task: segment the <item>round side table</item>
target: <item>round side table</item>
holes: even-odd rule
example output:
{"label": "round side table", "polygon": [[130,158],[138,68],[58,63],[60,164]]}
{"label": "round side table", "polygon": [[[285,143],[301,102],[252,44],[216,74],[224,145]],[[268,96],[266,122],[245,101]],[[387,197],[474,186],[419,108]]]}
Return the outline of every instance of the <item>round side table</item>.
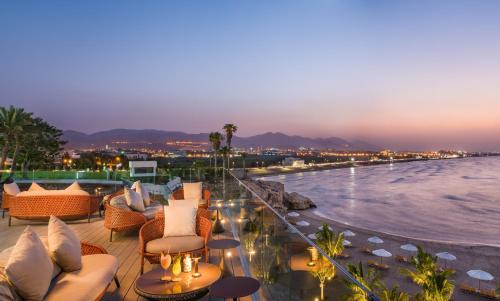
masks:
{"label": "round side table", "polygon": [[226,250],[229,249],[238,247],[240,244],[240,242],[236,240],[232,239],[219,239],[217,240],[212,240],[207,243],[207,247],[210,249],[216,249],[220,250],[219,261],[219,265],[221,272],[222,270],[223,277],[232,276],[232,274],[226,267],[225,260]]}
{"label": "round side table", "polygon": [[235,301],[239,298],[251,295],[258,291],[260,287],[260,283],[256,279],[249,277],[230,277],[224,278],[218,281],[211,287],[210,291],[210,295],[216,297],[227,299],[227,298],[231,298]]}
{"label": "round side table", "polygon": [[220,269],[216,266],[212,264],[204,263],[200,262],[198,270],[201,276],[194,278],[191,273],[181,273],[180,277],[181,281],[171,282],[173,281],[168,282],[161,279],[163,275],[172,276],[171,269],[168,270],[165,274],[163,268],[156,268],[140,276],[136,281],[134,287],[135,292],[140,296],[150,300],[171,300],[173,301],[198,300],[207,294],[210,288],[216,281],[220,279],[221,275]]}

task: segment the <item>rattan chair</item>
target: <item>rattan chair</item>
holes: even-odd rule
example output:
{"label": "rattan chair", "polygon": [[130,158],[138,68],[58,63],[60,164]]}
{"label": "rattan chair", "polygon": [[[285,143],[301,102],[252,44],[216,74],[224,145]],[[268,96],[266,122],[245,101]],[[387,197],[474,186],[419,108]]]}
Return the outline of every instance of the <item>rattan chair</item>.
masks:
{"label": "rattan chair", "polygon": [[[160,259],[160,253],[147,253],[146,248],[148,242],[162,238],[164,233],[164,218],[162,214],[157,214],[157,217],[153,220],[146,222],[141,228],[139,232],[139,245],[141,257],[141,264],[140,273],[143,275],[145,260],[152,264],[158,264]],[[209,217],[210,213],[207,209],[199,208],[197,213],[196,224],[196,234],[204,239],[203,247],[199,249],[189,250],[184,250],[179,252],[180,254],[193,253],[202,253],[205,257],[207,263],[209,257],[207,243],[211,240],[212,228],[212,223]]]}
{"label": "rattan chair", "polygon": [[[206,201],[206,204],[200,204],[200,208],[205,208],[206,210],[209,206],[210,208],[210,200],[211,194],[209,190],[205,188],[202,191],[202,200]],[[175,200],[183,200],[184,198],[184,192],[183,188],[179,188],[172,193],[172,198]]]}
{"label": "rattan chair", "polygon": [[146,223],[147,219],[144,215],[138,212],[134,211],[127,211],[117,207],[111,206],[109,202],[112,198],[120,195],[125,192],[122,190],[105,197],[104,202],[105,206],[105,210],[104,227],[110,230],[110,237],[109,241],[111,242],[113,237],[113,232],[122,232],[131,230],[138,229]]}

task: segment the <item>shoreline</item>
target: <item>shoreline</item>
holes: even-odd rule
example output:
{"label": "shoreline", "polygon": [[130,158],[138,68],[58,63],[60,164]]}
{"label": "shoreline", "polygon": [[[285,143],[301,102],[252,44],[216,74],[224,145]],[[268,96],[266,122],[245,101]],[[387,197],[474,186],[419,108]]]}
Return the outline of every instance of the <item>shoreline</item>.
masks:
{"label": "shoreline", "polygon": [[[499,247],[484,245],[469,245],[446,242],[415,239],[357,227],[336,221],[317,215],[312,208],[304,210],[289,210],[300,214],[299,218],[286,216],[286,220],[291,223],[306,236],[317,232],[319,227],[325,223],[332,227],[334,232],[340,232],[346,230],[352,230],[357,236],[344,238],[352,243],[352,247],[346,248],[344,253],[350,255],[348,259],[336,259],[336,261],[344,265],[348,263],[355,264],[361,262],[366,266],[368,260],[379,260],[376,256],[360,252],[363,248],[368,246],[372,249],[387,249],[393,256],[383,261],[391,267],[389,271],[383,271],[379,273],[382,281],[389,287],[397,285],[403,290],[414,296],[420,288],[400,273],[401,269],[412,268],[409,264],[398,262],[395,257],[399,255],[410,256],[415,254],[400,249],[401,245],[410,243],[423,248],[427,252],[433,255],[439,252],[449,252],[456,256],[457,260],[448,262],[438,259],[439,266],[446,266],[456,271],[451,278],[455,285],[453,300],[458,301],[479,300],[477,296],[466,294],[461,291],[459,287],[462,283],[477,287],[477,280],[471,278],[465,273],[469,270],[479,269],[489,272],[495,277],[494,281],[486,281],[480,286],[489,289],[495,289],[500,278],[500,256]],[[367,239],[373,236],[379,236],[385,243],[375,245],[368,243]],[[295,224],[299,221],[308,221],[310,226],[299,226]]]}

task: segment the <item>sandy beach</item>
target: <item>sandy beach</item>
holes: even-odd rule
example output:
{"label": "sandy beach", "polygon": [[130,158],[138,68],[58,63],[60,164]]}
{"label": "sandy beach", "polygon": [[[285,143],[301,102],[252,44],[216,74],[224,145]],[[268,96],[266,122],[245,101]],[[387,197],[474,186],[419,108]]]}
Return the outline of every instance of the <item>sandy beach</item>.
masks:
{"label": "sandy beach", "polygon": [[[458,286],[463,283],[477,287],[478,281],[469,277],[466,272],[473,269],[479,269],[490,272],[495,278],[492,282],[481,282],[481,288],[494,289],[500,280],[500,249],[495,247],[462,245],[438,242],[418,240],[386,234],[359,228],[343,224],[321,217],[314,213],[314,209],[296,211],[300,217],[286,217],[293,224],[302,220],[309,222],[309,226],[304,227],[296,226],[300,231],[307,235],[317,232],[317,228],[325,222],[337,232],[343,231],[348,229],[354,232],[357,236],[345,238],[352,242],[352,247],[345,249],[345,253],[350,255],[350,259],[339,259],[338,261],[345,264],[363,262],[366,266],[367,260],[379,260],[376,256],[363,253],[362,248],[369,245],[372,249],[384,248],[393,254],[392,258],[383,259],[390,267],[389,271],[380,271],[382,281],[389,287],[396,283],[401,289],[413,295],[419,291],[419,287],[400,273],[401,268],[411,268],[411,265],[399,262],[395,259],[396,255],[412,256],[412,253],[399,249],[401,245],[409,243],[422,247],[428,252],[434,254],[440,252],[450,252],[456,256],[457,260],[445,263],[443,260],[439,260],[440,265],[454,269],[456,272],[452,279],[456,286],[454,296],[454,301],[471,300],[481,300],[485,297],[471,295],[461,292]],[[379,236],[385,243],[371,246],[366,240],[373,236]]]}

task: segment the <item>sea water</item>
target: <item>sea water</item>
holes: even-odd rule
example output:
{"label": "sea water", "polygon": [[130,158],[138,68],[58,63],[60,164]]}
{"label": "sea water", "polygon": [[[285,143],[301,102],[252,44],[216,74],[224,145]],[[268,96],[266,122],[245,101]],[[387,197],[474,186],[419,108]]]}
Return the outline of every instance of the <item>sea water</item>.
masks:
{"label": "sea water", "polygon": [[299,193],[311,198],[318,206],[314,213],[342,223],[380,232],[421,239],[473,244],[482,244],[500,246],[500,157],[483,157],[447,160],[418,161],[383,165],[346,168],[266,177],[265,180],[272,180],[284,183],[286,191]]}

